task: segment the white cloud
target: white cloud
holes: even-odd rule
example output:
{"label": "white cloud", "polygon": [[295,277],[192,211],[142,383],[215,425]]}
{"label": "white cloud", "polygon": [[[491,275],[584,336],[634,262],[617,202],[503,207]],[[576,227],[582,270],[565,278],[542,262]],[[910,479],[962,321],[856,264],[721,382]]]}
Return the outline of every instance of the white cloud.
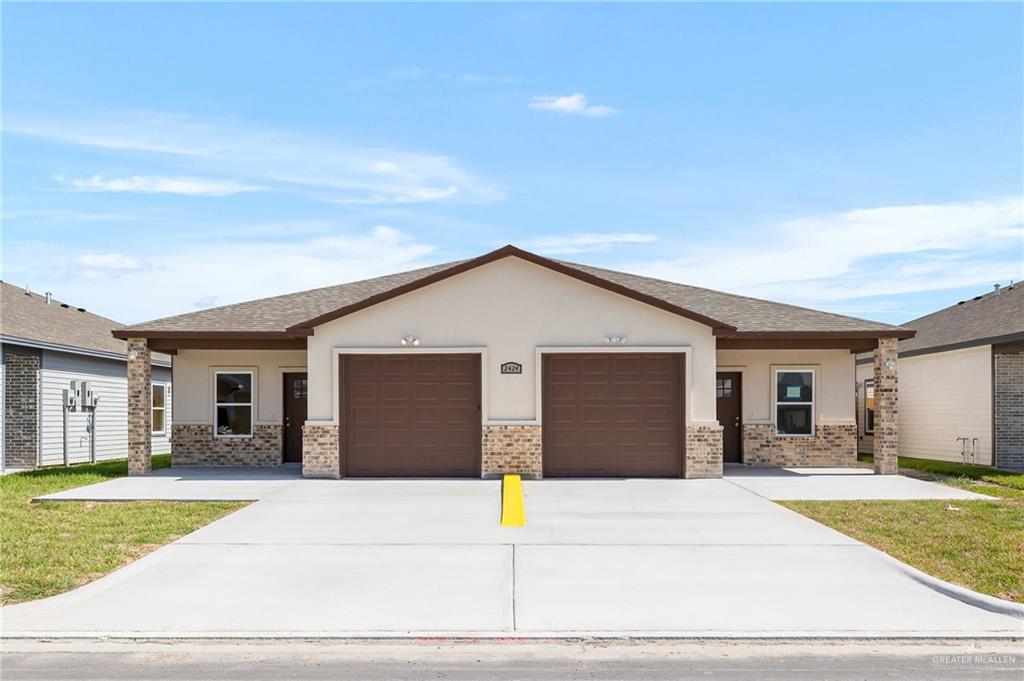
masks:
{"label": "white cloud", "polygon": [[581,115],[591,117],[607,117],[617,115],[620,111],[607,105],[593,105],[588,103],[586,96],[582,93],[574,93],[569,95],[559,96],[534,96],[528,104],[529,108],[546,111],[558,112],[564,114]]}
{"label": "white cloud", "polygon": [[984,284],[1024,276],[1024,204],[1019,196],[988,201],[881,207],[794,219],[741,233],[731,232],[686,244],[684,257],[621,264],[619,268],[647,275],[760,297],[808,305],[834,307],[834,302],[873,296],[889,296]]}
{"label": "white cloud", "polygon": [[302,135],[237,120],[210,121],[155,113],[121,112],[90,119],[85,118],[61,121],[35,117],[24,119],[8,115],[4,132],[115,152],[145,152],[156,159],[192,166],[193,171],[231,177],[238,185],[306,192],[324,200],[361,201],[369,203],[408,203],[444,201],[479,203],[503,200],[504,193],[489,182],[462,168],[454,159],[436,154],[352,145],[331,138]]}
{"label": "white cloud", "polygon": [[147,264],[136,258],[129,257],[120,253],[85,253],[73,259],[74,269],[69,268],[70,271],[80,273],[83,277],[92,278],[110,275],[117,275],[147,269]]}
{"label": "white cloud", "polygon": [[[144,249],[130,253],[106,252],[80,252],[51,242],[17,243],[5,244],[6,278],[29,283],[38,290],[51,290],[63,300],[74,301],[120,322],[131,323],[190,311],[215,304],[220,305],[319,287],[412,269],[439,261],[435,248],[387,225],[342,233],[297,235],[285,225],[276,231],[276,238],[250,239],[217,233],[201,240],[184,240],[170,236],[164,241],[148,241]],[[259,233],[268,225],[260,224]]]}
{"label": "white cloud", "polygon": [[[134,176],[104,179],[100,174],[87,178],[69,180],[68,184],[76,189],[85,191],[108,192],[165,193],[195,196],[204,196],[217,197],[246,192],[263,191],[264,187],[225,180],[216,180],[190,177]],[[58,180],[64,180],[58,176]]]}
{"label": "white cloud", "polygon": [[574,254],[609,250],[613,245],[622,244],[648,243],[656,241],[657,237],[651,234],[625,233],[579,233],[575,234],[539,237],[524,242],[525,247],[547,254]]}

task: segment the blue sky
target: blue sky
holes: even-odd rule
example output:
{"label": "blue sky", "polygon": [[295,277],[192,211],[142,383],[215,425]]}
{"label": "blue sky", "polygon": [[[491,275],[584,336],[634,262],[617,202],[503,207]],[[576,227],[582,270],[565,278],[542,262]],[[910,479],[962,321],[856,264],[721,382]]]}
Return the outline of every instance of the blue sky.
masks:
{"label": "blue sky", "polygon": [[1018,5],[378,5],[3,5],[3,278],[126,322],[356,279],[479,254],[510,242],[542,254],[890,322],[904,321],[990,289],[993,283],[1024,279],[1022,6]]}

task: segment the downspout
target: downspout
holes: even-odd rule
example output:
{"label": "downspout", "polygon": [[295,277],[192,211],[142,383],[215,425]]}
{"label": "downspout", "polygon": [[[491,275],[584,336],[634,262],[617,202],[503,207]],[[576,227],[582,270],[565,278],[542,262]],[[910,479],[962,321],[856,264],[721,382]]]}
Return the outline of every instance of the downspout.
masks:
{"label": "downspout", "polygon": [[96,439],[96,418],[95,409],[94,407],[90,414],[89,420],[90,442],[90,463],[95,463],[96,461],[95,443]]}
{"label": "downspout", "polygon": [[69,466],[68,431],[69,426],[68,405],[69,391],[64,389],[64,398],[62,406],[62,437],[63,459],[63,464],[65,467]]}

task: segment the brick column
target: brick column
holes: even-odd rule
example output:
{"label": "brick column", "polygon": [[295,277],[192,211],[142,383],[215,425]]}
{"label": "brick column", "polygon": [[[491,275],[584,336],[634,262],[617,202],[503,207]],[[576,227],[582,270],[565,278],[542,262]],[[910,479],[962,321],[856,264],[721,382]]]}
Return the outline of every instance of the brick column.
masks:
{"label": "brick column", "polygon": [[894,338],[880,338],[874,354],[874,391],[875,399],[874,422],[874,466],[875,474],[898,474],[898,340]]}
{"label": "brick column", "polygon": [[3,361],[5,365],[3,419],[3,448],[6,466],[10,468],[34,468],[37,464],[39,437],[39,408],[40,354],[38,350],[16,346],[5,346],[3,350]]}
{"label": "brick column", "polygon": [[128,380],[128,467],[130,476],[148,475],[151,470],[151,429],[152,414],[151,379],[151,353],[145,338],[128,338],[127,376]]}

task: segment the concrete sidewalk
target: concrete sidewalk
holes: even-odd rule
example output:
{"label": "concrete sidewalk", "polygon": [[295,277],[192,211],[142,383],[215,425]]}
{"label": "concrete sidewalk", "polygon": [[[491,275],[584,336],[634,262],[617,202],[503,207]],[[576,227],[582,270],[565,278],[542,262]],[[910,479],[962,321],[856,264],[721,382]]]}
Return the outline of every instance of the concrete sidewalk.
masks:
{"label": "concrete sidewalk", "polygon": [[808,636],[999,637],[1024,635],[1024,621],[963,603],[923,584],[879,552],[726,480],[539,481],[525,483],[527,527],[503,529],[498,523],[500,483],[493,481],[293,481],[238,511],[98,581],[64,595],[2,609],[5,637],[221,637],[560,636],[777,637]]}
{"label": "concrete sidewalk", "polygon": [[153,470],[148,476],[132,477],[122,477],[38,497],[32,501],[118,501],[141,500],[198,501],[244,501],[257,500],[275,492],[301,479],[301,469],[297,464],[270,468],[208,468],[176,467]]}
{"label": "concrete sidewalk", "polygon": [[724,478],[745,489],[771,500],[847,500],[992,499],[989,497],[938,483],[897,475],[874,475],[870,469],[858,468],[755,468],[744,466],[726,466]]}

